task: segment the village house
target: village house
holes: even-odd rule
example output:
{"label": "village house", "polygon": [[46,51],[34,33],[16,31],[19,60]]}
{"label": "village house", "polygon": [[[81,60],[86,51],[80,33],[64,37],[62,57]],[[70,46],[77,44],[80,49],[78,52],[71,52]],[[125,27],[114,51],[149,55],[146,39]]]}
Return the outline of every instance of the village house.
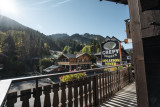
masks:
{"label": "village house", "polygon": [[91,58],[91,56],[90,55],[86,53],[81,53],[83,54],[62,54],[58,59],[58,65],[66,68],[69,70],[72,70],[70,71],[77,69],[75,70],[82,69],[89,69],[92,63]]}

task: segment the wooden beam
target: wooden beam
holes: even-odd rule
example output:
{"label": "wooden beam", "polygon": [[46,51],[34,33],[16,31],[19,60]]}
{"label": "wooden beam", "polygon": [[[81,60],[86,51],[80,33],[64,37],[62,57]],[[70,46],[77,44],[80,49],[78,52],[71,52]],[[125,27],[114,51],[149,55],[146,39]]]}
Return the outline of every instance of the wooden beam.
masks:
{"label": "wooden beam", "polygon": [[133,43],[133,50],[135,66],[136,80],[136,87],[137,97],[137,101],[138,107],[149,107],[148,98],[148,94],[147,85],[145,69],[144,58],[143,46],[142,39],[141,28],[140,11],[141,13],[140,6],[140,1],[138,0],[128,0],[129,9],[130,15],[130,21],[131,35]]}
{"label": "wooden beam", "polygon": [[[128,1],[126,0],[106,0],[104,1],[109,1],[118,3],[127,5],[128,3]],[[103,0],[99,0],[101,1]]]}

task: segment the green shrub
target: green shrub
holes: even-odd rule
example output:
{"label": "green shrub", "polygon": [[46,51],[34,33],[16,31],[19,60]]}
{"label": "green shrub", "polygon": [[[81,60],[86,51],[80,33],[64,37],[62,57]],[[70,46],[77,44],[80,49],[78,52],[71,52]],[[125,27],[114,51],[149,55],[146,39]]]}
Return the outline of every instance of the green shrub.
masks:
{"label": "green shrub", "polygon": [[45,68],[50,66],[53,65],[53,60],[49,58],[44,58],[39,61],[39,65],[44,67]]}
{"label": "green shrub", "polygon": [[123,66],[119,66],[118,68],[119,70],[123,68]]}
{"label": "green shrub", "polygon": [[61,76],[60,79],[61,82],[65,82],[72,81],[78,79],[87,77],[86,73],[80,73],[76,74],[73,74]]}
{"label": "green shrub", "polygon": [[[122,69],[124,67],[122,66],[118,66],[118,70]],[[113,71],[116,71],[117,69],[117,67],[113,67]]]}
{"label": "green shrub", "polygon": [[116,71],[117,69],[117,67],[113,67],[113,71]]}
{"label": "green shrub", "polygon": [[111,70],[109,69],[104,69],[105,72],[109,72]]}
{"label": "green shrub", "polygon": [[130,64],[128,65],[125,66],[127,67],[132,67],[132,65]]}

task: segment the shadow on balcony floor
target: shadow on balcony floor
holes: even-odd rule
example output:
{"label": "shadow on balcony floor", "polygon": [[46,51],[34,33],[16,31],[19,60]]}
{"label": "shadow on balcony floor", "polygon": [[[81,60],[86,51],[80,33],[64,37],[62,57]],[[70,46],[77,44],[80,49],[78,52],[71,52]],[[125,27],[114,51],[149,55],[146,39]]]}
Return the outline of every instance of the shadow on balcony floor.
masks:
{"label": "shadow on balcony floor", "polygon": [[135,83],[133,83],[129,85],[124,88],[117,93],[114,95],[116,96],[114,96],[109,100],[99,106],[100,107],[137,107],[136,91]]}

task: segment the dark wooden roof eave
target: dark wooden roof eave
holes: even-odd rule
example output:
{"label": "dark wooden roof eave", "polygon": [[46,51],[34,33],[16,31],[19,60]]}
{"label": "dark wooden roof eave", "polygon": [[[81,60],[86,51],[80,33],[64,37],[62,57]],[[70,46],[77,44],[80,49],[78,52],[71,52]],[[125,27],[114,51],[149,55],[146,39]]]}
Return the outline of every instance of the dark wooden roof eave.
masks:
{"label": "dark wooden roof eave", "polygon": [[[126,5],[128,5],[128,0],[104,0],[105,1],[109,1],[118,3]],[[103,0],[99,0],[102,1],[103,1]]]}

